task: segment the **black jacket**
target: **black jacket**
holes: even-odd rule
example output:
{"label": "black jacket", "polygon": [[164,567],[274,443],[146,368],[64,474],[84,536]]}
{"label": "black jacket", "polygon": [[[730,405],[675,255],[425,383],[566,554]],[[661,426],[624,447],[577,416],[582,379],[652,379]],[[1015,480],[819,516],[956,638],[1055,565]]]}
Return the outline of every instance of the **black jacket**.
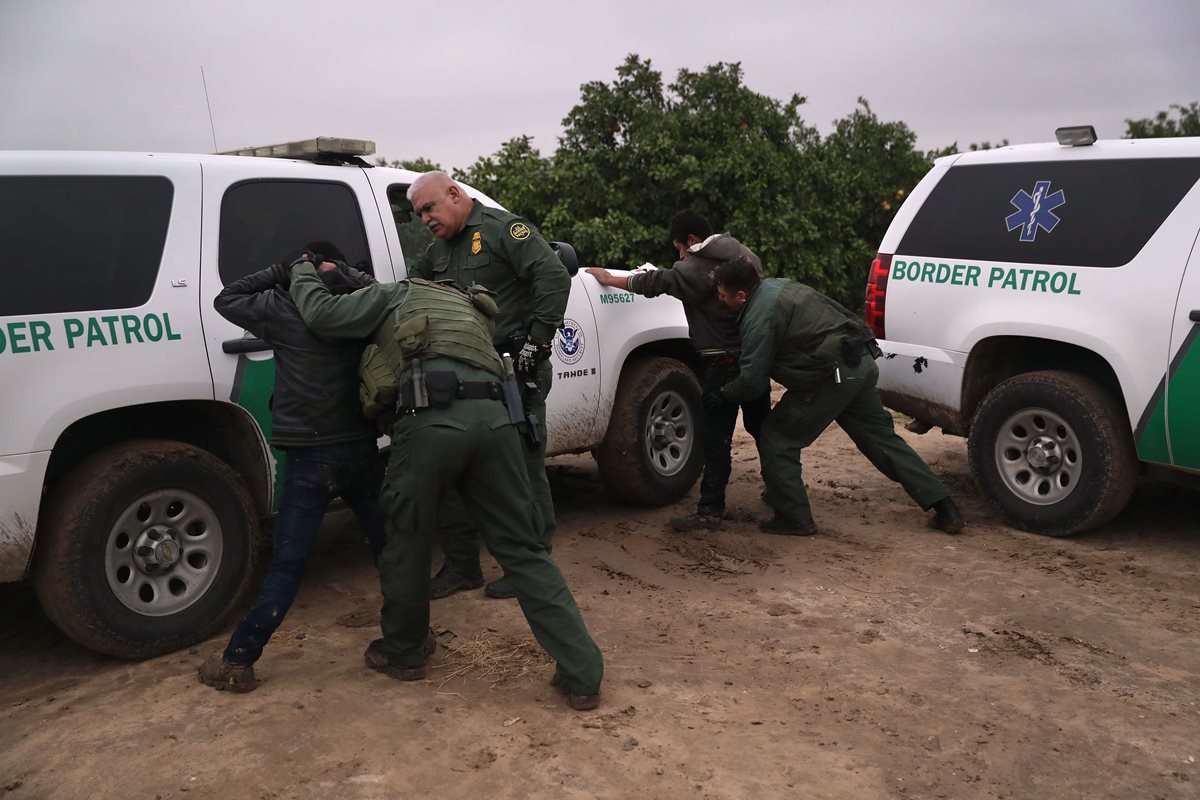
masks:
{"label": "black jacket", "polygon": [[272,407],[273,425],[271,444],[281,449],[377,438],[376,429],[363,415],[358,392],[359,379],[358,370],[365,343],[360,341],[327,342],[318,338],[306,327],[288,293],[276,288],[274,272],[270,267],[229,284],[214,300],[214,308],[225,318],[263,340],[274,349],[276,370]]}
{"label": "black jacket", "polygon": [[693,344],[701,352],[716,350],[737,352],[741,346],[737,314],[723,305],[718,298],[712,275],[718,265],[739,256],[748,256],[761,273],[761,266],[757,256],[729,234],[717,234],[690,248],[687,257],[677,262],[668,270],[654,270],[630,275],[626,286],[629,291],[649,297],[666,294],[682,300]]}

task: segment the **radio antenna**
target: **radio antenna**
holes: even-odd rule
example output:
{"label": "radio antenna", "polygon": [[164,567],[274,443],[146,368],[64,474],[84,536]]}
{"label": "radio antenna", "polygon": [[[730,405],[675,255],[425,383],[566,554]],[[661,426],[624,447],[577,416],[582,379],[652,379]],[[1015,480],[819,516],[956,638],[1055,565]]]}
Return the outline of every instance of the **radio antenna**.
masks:
{"label": "radio antenna", "polygon": [[214,153],[219,152],[213,119],[210,100],[205,77],[203,64],[201,66],[202,82],[204,89],[205,96],[213,142]]}

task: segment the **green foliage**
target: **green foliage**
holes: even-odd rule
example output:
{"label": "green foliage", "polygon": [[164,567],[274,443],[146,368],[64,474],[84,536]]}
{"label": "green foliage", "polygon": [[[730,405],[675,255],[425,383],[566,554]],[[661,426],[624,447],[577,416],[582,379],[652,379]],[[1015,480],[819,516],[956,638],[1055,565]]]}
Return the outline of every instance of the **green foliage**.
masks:
{"label": "green foliage", "polygon": [[443,169],[434,162],[424,157],[408,160],[404,159],[400,160],[388,160],[382,157],[377,157],[375,161],[376,166],[411,170],[418,172],[424,172],[438,170]]}
{"label": "green foliage", "polygon": [[596,81],[582,85],[580,102],[567,114],[560,143],[553,156],[543,157],[525,136],[513,139],[492,154],[455,175],[535,222],[548,237],[573,242],[583,262],[626,268],[650,261],[664,266],[676,258],[667,236],[667,223],[676,210],[691,207],[706,215],[717,230],[730,232],[761,256],[767,273],[802,280],[854,309],[861,304],[865,278],[877,245],[905,195],[930,167],[928,157],[915,149],[915,136],[902,122],[881,122],[864,100],[824,138],[800,116],[805,99],[795,94],[785,102],[755,92],[744,85],[740,64],[718,63],[699,71],[681,70],[668,86],[649,61],[630,54],[611,83]]}
{"label": "green foliage", "polygon": [[[1187,105],[1171,104],[1168,111],[1160,111],[1151,118],[1135,119],[1126,119],[1126,131],[1123,138],[1156,138],[1190,136],[1200,136],[1200,102],[1193,102]],[[1172,111],[1177,118],[1172,118]]]}

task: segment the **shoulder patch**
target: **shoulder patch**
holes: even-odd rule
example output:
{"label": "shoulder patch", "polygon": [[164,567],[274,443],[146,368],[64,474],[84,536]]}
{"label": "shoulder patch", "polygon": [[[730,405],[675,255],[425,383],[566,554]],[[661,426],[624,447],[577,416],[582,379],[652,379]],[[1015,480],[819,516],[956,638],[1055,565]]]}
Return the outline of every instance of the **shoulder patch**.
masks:
{"label": "shoulder patch", "polygon": [[509,228],[509,233],[512,238],[519,241],[527,239],[531,234],[531,230],[529,226],[522,222],[514,222]]}

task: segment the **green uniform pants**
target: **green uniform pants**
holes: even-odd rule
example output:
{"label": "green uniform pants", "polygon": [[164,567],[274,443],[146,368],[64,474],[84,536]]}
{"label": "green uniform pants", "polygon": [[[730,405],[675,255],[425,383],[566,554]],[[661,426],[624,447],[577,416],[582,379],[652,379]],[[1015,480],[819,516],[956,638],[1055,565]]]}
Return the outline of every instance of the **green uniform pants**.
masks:
{"label": "green uniform pants", "polygon": [[501,403],[493,400],[457,400],[447,409],[429,409],[400,417],[393,428],[390,460],[380,500],[388,517],[387,543],[379,563],[384,601],[382,611],[383,650],[398,664],[415,666],[425,663],[422,647],[428,631],[431,552],[446,491],[455,487],[470,517],[480,521],[485,544],[506,573],[535,637],[558,665],[558,676],[577,694],[597,693],[603,672],[602,654],[590,637],[565,579],[534,531],[529,482],[518,435]]}
{"label": "green uniform pants", "polygon": [[769,501],[779,514],[793,521],[812,521],[811,508],[804,485],[800,457],[802,449],[811,444],[835,420],[858,448],[883,475],[900,484],[923,509],[927,509],[950,493],[919,456],[895,431],[892,417],[883,407],[876,389],[878,370],[872,358],[865,357],[856,368],[841,366],[841,384],[831,377],[809,392],[789,390],[774,407],[764,423],[760,440],[763,475]]}
{"label": "green uniform pants", "polygon": [[[556,524],[552,495],[545,469],[546,435],[546,399],[552,386],[553,366],[548,360],[539,365],[537,381],[539,393],[527,412],[538,415],[539,448],[532,451],[521,442],[525,469],[532,489],[535,514],[534,528],[540,541],[549,552]],[[468,571],[478,570],[480,566],[479,554],[482,540],[481,532],[488,524],[486,520],[475,520],[468,512],[460,496],[450,491],[443,504],[441,530],[445,562]]]}

